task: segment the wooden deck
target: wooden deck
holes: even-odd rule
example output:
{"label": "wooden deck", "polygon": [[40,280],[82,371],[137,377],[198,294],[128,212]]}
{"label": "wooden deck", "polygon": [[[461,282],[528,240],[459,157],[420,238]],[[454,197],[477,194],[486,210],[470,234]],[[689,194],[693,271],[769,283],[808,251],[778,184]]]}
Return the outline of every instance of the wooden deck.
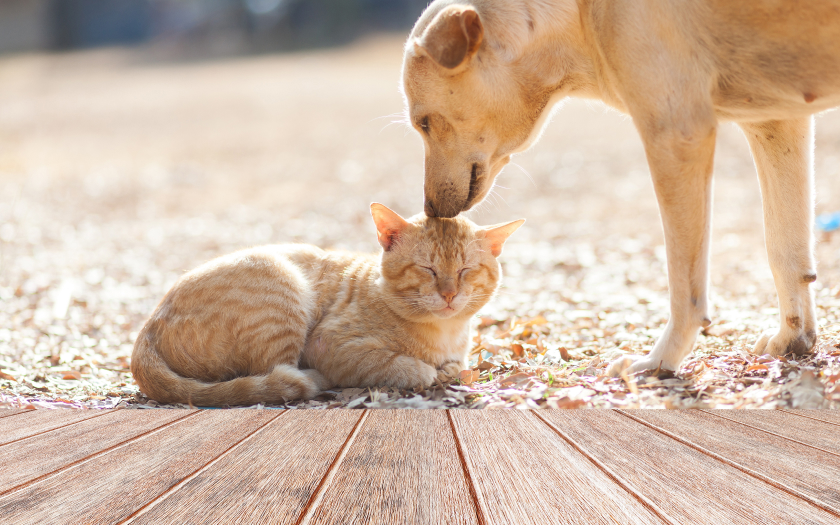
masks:
{"label": "wooden deck", "polygon": [[212,410],[22,411],[0,410],[0,522],[16,524],[140,523],[427,524],[588,524],[592,523],[767,524],[840,523],[840,413],[828,411],[350,411]]}

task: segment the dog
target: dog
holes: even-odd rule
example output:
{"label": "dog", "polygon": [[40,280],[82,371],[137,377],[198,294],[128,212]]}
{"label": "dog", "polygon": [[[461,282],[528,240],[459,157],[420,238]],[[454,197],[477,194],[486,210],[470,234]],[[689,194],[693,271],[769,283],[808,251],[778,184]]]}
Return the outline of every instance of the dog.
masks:
{"label": "dog", "polygon": [[425,211],[429,216],[452,217],[484,200],[511,155],[524,151],[536,142],[556,103],[569,96],[597,99],[631,116],[642,139],[660,208],[665,237],[671,313],[664,333],[647,356],[627,356],[611,363],[611,375],[661,369],[675,371],[693,348],[699,329],[709,326],[708,276],[713,160],[717,125],[722,121],[736,121],[747,137],[758,172],[763,201],[767,251],[779,299],[780,329],[762,334],[752,350],[758,354],[812,353],[817,339],[814,298],[809,285],[817,279],[813,254],[813,114],[840,105],[840,0],[758,0],[747,2],[712,0],[681,2],[662,0],[475,0],[463,2],[436,0],[422,14],[410,34],[404,52],[402,85],[409,121],[422,135],[425,146]]}

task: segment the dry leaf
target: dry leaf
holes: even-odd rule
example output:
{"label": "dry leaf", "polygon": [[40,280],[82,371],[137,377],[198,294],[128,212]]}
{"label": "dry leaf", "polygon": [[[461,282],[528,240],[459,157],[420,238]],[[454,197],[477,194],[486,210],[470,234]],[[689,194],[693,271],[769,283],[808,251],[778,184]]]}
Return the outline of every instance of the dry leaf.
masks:
{"label": "dry leaf", "polygon": [[512,345],[511,344],[511,349],[513,352],[514,356],[519,357],[525,356],[524,355],[524,347],[520,344],[516,343]]}
{"label": "dry leaf", "polygon": [[63,374],[62,379],[67,380],[80,380],[81,378],[81,373],[77,371],[68,371]]}
{"label": "dry leaf", "polygon": [[520,372],[512,375],[502,380],[500,384],[503,386],[516,385],[520,385],[526,383],[535,376],[528,374],[524,372]]}
{"label": "dry leaf", "polygon": [[578,399],[573,400],[568,398],[563,398],[559,399],[555,398],[548,399],[548,403],[551,408],[562,409],[576,409],[586,405],[585,401]]}
{"label": "dry leaf", "polygon": [[747,372],[761,370],[766,371],[770,369],[765,365],[763,364],[755,364],[757,365],[752,365],[748,367],[745,371]]}
{"label": "dry leaf", "polygon": [[480,376],[480,372],[475,370],[471,370],[467,369],[469,370],[464,370],[460,372],[458,377],[462,383],[466,384],[470,384],[478,380]]}
{"label": "dry leaf", "polygon": [[17,381],[14,377],[8,374],[1,371],[0,372],[0,379],[8,380],[13,381]]}

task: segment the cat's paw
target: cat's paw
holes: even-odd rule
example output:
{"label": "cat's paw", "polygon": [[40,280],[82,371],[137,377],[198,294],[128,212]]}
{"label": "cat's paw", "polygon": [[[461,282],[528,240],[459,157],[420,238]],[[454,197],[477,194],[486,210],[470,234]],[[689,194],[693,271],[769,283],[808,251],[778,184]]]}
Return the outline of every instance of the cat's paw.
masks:
{"label": "cat's paw", "polygon": [[461,371],[465,369],[463,362],[448,362],[441,366],[438,370],[437,376],[438,380],[444,383],[448,382],[457,377]]}
{"label": "cat's paw", "polygon": [[383,385],[401,389],[424,389],[434,384],[438,372],[435,368],[420,360],[412,357],[404,356],[400,356],[394,360],[388,372],[388,377]]}

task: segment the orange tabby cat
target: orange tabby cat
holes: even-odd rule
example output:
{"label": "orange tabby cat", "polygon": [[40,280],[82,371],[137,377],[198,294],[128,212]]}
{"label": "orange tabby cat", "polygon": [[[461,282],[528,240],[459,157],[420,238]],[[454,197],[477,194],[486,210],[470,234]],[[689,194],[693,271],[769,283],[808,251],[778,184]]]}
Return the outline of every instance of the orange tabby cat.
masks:
{"label": "orange tabby cat", "polygon": [[453,376],[464,368],[469,345],[469,319],[492,297],[498,287],[501,273],[497,260],[504,242],[525,220],[481,229],[465,218],[441,219],[419,215],[407,221],[385,206],[374,203],[371,211],[383,251],[381,256],[324,251],[309,245],[273,245],[244,250],[210,261],[182,277],[167,294],[137,338],[130,367],[141,392],[162,403],[178,402],[199,405],[245,405],[260,402],[275,404],[294,399],[310,398],[330,386],[349,387],[388,386],[407,389],[431,385],[439,374]]}

